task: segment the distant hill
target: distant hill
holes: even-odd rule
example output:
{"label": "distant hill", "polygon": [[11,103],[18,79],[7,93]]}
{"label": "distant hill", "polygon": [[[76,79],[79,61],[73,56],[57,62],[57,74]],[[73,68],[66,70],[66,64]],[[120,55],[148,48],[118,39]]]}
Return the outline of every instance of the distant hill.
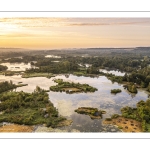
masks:
{"label": "distant hill", "polygon": [[150,47],[138,47],[136,48],[131,52],[133,52],[141,54],[150,55]]}
{"label": "distant hill", "polygon": [[16,48],[8,48],[0,47],[0,52],[17,52],[26,51],[30,51],[30,49]]}

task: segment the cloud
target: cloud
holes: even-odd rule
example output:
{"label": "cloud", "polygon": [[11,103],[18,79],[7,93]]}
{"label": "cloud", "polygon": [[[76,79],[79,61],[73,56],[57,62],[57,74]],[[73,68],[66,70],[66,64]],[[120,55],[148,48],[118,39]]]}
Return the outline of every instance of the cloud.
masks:
{"label": "cloud", "polygon": [[70,26],[103,26],[116,25],[134,25],[141,24],[150,23],[150,21],[143,21],[139,22],[117,22],[103,23],[74,23],[68,25]]}
{"label": "cloud", "polygon": [[37,37],[37,35],[33,34],[28,33],[30,34],[26,33],[10,33],[8,34],[0,35],[1,38],[20,38],[24,37],[22,38],[27,37],[33,37],[33,36]]}
{"label": "cloud", "polygon": [[60,26],[64,24],[66,20],[65,18],[42,18],[36,17],[38,18],[0,18],[0,22],[2,25],[2,23],[6,25],[6,24],[9,25],[13,26],[13,25],[17,26],[21,28],[23,27],[24,29],[24,27],[27,28],[32,27],[30,28],[35,27],[39,28],[44,27],[53,27]]}
{"label": "cloud", "polygon": [[114,25],[112,26],[119,25],[143,25],[147,24],[150,25],[150,19],[148,18],[51,18],[45,17],[41,18],[38,17],[34,18],[0,18],[0,24],[10,25],[13,26],[17,26],[20,28],[41,28],[56,27],[65,26],[63,27],[72,26],[107,26]]}

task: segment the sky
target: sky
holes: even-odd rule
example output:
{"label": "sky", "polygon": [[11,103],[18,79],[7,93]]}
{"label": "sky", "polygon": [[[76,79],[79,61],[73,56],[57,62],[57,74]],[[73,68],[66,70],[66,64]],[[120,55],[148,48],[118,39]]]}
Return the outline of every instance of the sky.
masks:
{"label": "sky", "polygon": [[95,47],[93,48],[114,47],[129,47],[150,46],[150,18],[50,18],[44,17],[46,18],[41,18],[35,17],[37,18],[0,18],[0,47],[11,48],[39,49],[54,49],[77,48],[88,48]]}

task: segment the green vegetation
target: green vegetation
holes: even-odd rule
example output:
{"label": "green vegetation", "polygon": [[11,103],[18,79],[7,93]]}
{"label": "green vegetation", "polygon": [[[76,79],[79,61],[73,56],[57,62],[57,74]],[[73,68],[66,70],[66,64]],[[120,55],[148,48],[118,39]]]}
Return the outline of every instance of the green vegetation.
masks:
{"label": "green vegetation", "polygon": [[[131,50],[124,49],[118,48],[120,49],[108,48],[77,49],[74,51],[70,50],[64,51],[60,50],[54,51],[32,51],[24,52],[20,51],[16,52],[0,52],[1,54],[0,59],[1,57],[1,62],[11,62],[9,63],[18,62],[30,63],[37,67],[26,70],[23,76],[24,78],[41,76],[50,78],[54,74],[60,74],[64,73],[73,74],[79,76],[86,76],[95,77],[100,75],[104,75],[113,82],[124,83],[124,82],[133,83],[143,88],[147,88],[148,91],[150,91],[150,85],[149,87],[150,77],[150,47],[138,47]],[[113,70],[117,70],[127,72],[123,77],[107,73],[99,72],[99,69]],[[60,58],[45,58],[46,55],[60,56]],[[13,73],[9,72],[5,75],[13,75]],[[0,66],[3,72],[6,68]],[[85,64],[90,64],[90,66],[86,68]],[[136,91],[131,88],[132,90],[136,93]],[[60,61],[56,63],[54,61]],[[36,63],[32,62],[35,61]]]}
{"label": "green vegetation", "polygon": [[92,66],[87,69],[87,74],[99,74],[99,72],[98,68]]}
{"label": "green vegetation", "polygon": [[78,72],[73,72],[74,75],[79,76],[86,76],[86,72],[80,71]]}
{"label": "green vegetation", "polygon": [[54,63],[56,62],[52,62],[53,60],[54,59],[46,58],[41,58],[43,59],[39,60],[38,61],[35,65],[39,68],[32,68],[26,71],[26,73],[52,73],[56,74],[65,73],[70,73],[76,71],[77,71],[79,66],[78,66],[76,62],[75,64],[75,60],[63,60],[60,62]]}
{"label": "green vegetation", "polygon": [[15,75],[15,72],[11,71],[8,71],[4,72],[4,75],[7,76],[11,76]]}
{"label": "green vegetation", "polygon": [[121,116],[118,114],[114,114],[110,117],[112,118],[106,118],[105,121],[112,121],[112,119],[115,119]]}
{"label": "green vegetation", "polygon": [[[145,67],[132,72],[129,74],[125,74],[123,78],[123,81],[128,82],[132,83],[130,84],[136,83],[137,86],[138,84],[138,87],[147,88],[148,92],[149,90],[150,76],[150,67],[148,66]],[[134,91],[136,91],[135,88]]]}
{"label": "green vegetation", "polygon": [[105,111],[96,109],[98,108],[87,107],[80,107],[74,111],[80,114],[83,114],[88,115],[92,118],[90,119],[101,119],[102,118],[102,114],[105,114],[107,112]]}
{"label": "green vegetation", "polygon": [[16,85],[11,82],[13,81],[7,82],[9,81],[3,81],[5,82],[0,82],[0,93],[10,90],[14,89],[15,87],[16,89]]}
{"label": "green vegetation", "polygon": [[116,94],[122,92],[120,89],[112,89],[111,92],[112,93]]}
{"label": "green vegetation", "polygon": [[123,129],[123,127],[122,126],[118,126],[119,129]]}
{"label": "green vegetation", "polygon": [[88,73],[84,71],[81,71],[77,72],[73,72],[73,75],[80,76],[89,77],[94,78],[95,77],[99,77],[99,74],[86,74]]}
{"label": "green vegetation", "polygon": [[48,94],[43,90],[39,87],[37,86],[33,93],[17,92],[10,92],[4,93],[0,95],[0,102],[1,100],[0,107],[0,112],[1,110],[2,114],[0,114],[0,122],[8,122],[20,124],[31,125],[42,124],[46,124],[46,126],[57,127],[58,124],[63,121],[66,120],[65,118],[58,115],[58,111],[57,110],[49,100]]}
{"label": "green vegetation", "polygon": [[99,75],[105,76],[110,80],[113,82],[115,82],[122,83],[123,81],[123,77],[121,76],[117,76],[111,73],[109,73],[99,72]]}
{"label": "green vegetation", "polygon": [[128,107],[128,106],[121,108],[121,111],[122,115],[115,114],[110,117],[112,118],[107,118],[106,121],[111,121],[111,120],[119,117],[120,116],[124,117],[125,118],[129,118],[135,120],[139,122],[141,122],[142,126],[143,133],[144,132],[150,132],[150,99],[148,99],[145,101],[142,100],[138,102],[136,106],[137,106],[136,108]]}
{"label": "green vegetation", "polygon": [[119,117],[121,115],[115,114],[114,113],[111,117],[111,119],[114,119]]}
{"label": "green vegetation", "polygon": [[26,73],[22,75],[22,78],[26,78],[39,77],[47,77],[48,78],[55,77],[55,75],[48,73]]}
{"label": "green vegetation", "polygon": [[127,85],[124,85],[124,88],[128,90],[129,92],[133,93],[137,93],[138,92],[135,84],[131,83]]}
{"label": "green vegetation", "polygon": [[29,84],[20,84],[20,83],[17,85],[15,86],[18,87],[27,86]]}
{"label": "green vegetation", "polygon": [[52,91],[61,92],[63,91],[70,94],[72,93],[83,92],[93,92],[97,91],[97,89],[93,87],[88,85],[89,84],[84,84],[76,83],[70,82],[72,83],[68,82],[65,82],[61,79],[55,79],[54,82],[59,83],[55,86],[51,86],[50,89]]}
{"label": "green vegetation", "polygon": [[10,81],[9,82],[7,81],[3,81],[5,82],[0,82],[0,93],[4,92],[15,89],[18,87],[26,86],[29,84],[20,84],[16,85],[12,83],[14,82]]}
{"label": "green vegetation", "polygon": [[4,71],[8,69],[8,67],[6,66],[0,65],[0,71]]}
{"label": "green vegetation", "polygon": [[112,119],[111,118],[107,118],[104,120],[108,121],[112,121]]}

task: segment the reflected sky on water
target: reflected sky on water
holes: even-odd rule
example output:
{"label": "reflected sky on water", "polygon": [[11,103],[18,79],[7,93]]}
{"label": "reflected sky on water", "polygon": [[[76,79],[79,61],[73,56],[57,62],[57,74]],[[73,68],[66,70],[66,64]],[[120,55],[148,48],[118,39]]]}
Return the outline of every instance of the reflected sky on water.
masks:
{"label": "reflected sky on water", "polygon": [[[120,108],[126,106],[130,106],[135,107],[137,102],[141,100],[145,100],[149,97],[146,91],[140,89],[137,94],[132,94],[123,88],[123,85],[117,83],[113,83],[104,76],[97,77],[93,78],[89,77],[82,77],[84,76],[79,77],[72,75],[71,75],[67,78],[63,75],[59,75],[55,77],[50,78],[50,79],[43,77],[27,78],[23,78],[19,75],[11,76],[6,76],[0,75],[0,81],[11,80],[15,83],[21,82],[24,84],[28,84],[28,86],[20,87],[16,89],[16,91],[33,92],[36,86],[39,86],[44,89],[48,90],[50,86],[55,85],[57,84],[53,82],[53,78],[58,78],[63,79],[67,81],[84,84],[85,83],[97,88],[99,90],[93,93],[81,93],[67,94],[64,92],[51,92],[53,91],[48,92],[50,100],[58,110],[60,115],[61,115],[73,120],[72,126],[64,127],[62,128],[65,129],[69,132],[69,130],[74,129],[76,129],[82,132],[111,132],[112,128],[116,131],[118,131],[117,127],[107,125],[107,126],[102,124],[102,122],[106,117],[110,117],[112,114],[116,113],[120,113]],[[103,115],[103,119],[93,120],[88,116],[86,115],[77,114],[77,113],[73,111],[79,107],[94,107],[100,109],[105,110],[107,113]],[[116,89],[118,88],[122,90],[122,92],[115,95],[110,93],[111,89]]]}

